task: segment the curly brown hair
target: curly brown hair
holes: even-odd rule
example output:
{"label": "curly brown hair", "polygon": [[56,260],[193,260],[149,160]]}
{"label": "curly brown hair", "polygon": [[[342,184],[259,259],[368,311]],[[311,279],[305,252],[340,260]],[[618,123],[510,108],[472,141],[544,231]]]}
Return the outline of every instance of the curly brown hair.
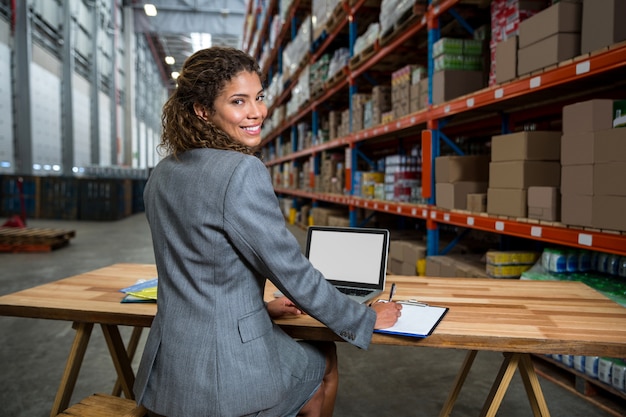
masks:
{"label": "curly brown hair", "polygon": [[194,110],[194,104],[198,104],[211,113],[215,113],[214,104],[216,99],[223,91],[227,83],[241,72],[246,71],[258,74],[261,79],[262,74],[256,61],[246,53],[237,49],[228,47],[212,47],[195,52],[185,61],[177,81],[177,88],[164,104],[161,119],[163,129],[159,148],[170,154],[175,155],[194,148],[209,148],[233,150],[253,155],[254,150],[234,140],[211,122],[199,117]]}

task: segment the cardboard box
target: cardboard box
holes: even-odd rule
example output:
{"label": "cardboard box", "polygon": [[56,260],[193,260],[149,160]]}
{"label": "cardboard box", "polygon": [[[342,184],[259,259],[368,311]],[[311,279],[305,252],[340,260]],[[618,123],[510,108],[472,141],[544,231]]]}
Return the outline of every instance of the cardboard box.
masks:
{"label": "cardboard box", "polygon": [[592,206],[592,227],[620,231],[626,231],[626,216],[623,214],[626,213],[626,196],[603,196],[594,196]]}
{"label": "cardboard box", "polygon": [[560,182],[561,166],[559,162],[545,161],[512,161],[508,162],[494,162],[490,163],[489,187],[495,188],[526,189],[531,186],[545,186],[560,187]]}
{"label": "cardboard box", "polygon": [[527,74],[536,70],[542,69],[574,57],[580,55],[580,34],[574,33],[558,33],[526,47],[518,49],[518,75],[522,75]]}
{"label": "cardboard box", "polygon": [[594,161],[594,153],[596,132],[585,132],[581,133],[572,133],[564,134],[561,138],[561,163],[563,166],[570,165],[575,165],[592,164]]}
{"label": "cardboard box", "polygon": [[558,187],[537,187],[533,186],[528,188],[527,200],[528,202],[528,217],[530,218],[549,221],[558,221],[560,218],[560,195]]}
{"label": "cardboard box", "polygon": [[566,165],[562,166],[561,177],[561,193],[565,194],[594,195],[594,165],[590,164],[585,164],[583,165]]}
{"label": "cardboard box", "polygon": [[562,113],[562,128],[563,134],[579,134],[585,132],[608,129],[612,128],[613,112],[613,100],[605,99],[593,99],[564,106]]}
{"label": "cardboard box", "polygon": [[517,35],[510,38],[501,42],[497,43],[495,55],[496,63],[496,83],[499,84],[517,78],[517,61],[518,39]]}
{"label": "cardboard box", "polygon": [[441,256],[428,256],[426,259],[426,276],[439,277],[441,276],[441,265],[438,258],[441,258]]}
{"label": "cardboard box", "polygon": [[421,242],[410,241],[406,241],[403,247],[403,262],[407,264],[412,265],[413,270],[413,274],[415,274],[416,266],[418,260],[425,259],[426,255],[426,245]]}
{"label": "cardboard box", "polygon": [[581,36],[581,52],[586,53],[626,40],[626,26],[623,19],[626,15],[626,3],[622,0],[583,0],[583,7]]}
{"label": "cardboard box", "polygon": [[617,162],[626,161],[626,128],[615,128],[596,132],[595,136],[593,153],[594,157],[594,162]]}
{"label": "cardboard box", "polygon": [[442,70],[434,73],[432,79],[432,98],[433,104],[439,104],[453,99],[482,89],[485,85],[483,71],[451,70]]}
{"label": "cardboard box", "polygon": [[546,161],[556,161],[560,160],[561,136],[561,132],[543,131],[524,131],[515,133],[503,135],[493,136],[491,144],[491,162],[529,160]]}
{"label": "cardboard box", "polygon": [[487,155],[476,155],[456,156],[442,156],[435,158],[435,178],[436,182],[447,183],[451,183],[459,181],[475,181],[484,182],[488,181],[489,173],[489,165],[490,157]]}
{"label": "cardboard box", "polygon": [[515,217],[527,217],[527,189],[511,189],[489,188],[487,194],[487,213],[495,215],[501,215]]}
{"label": "cardboard box", "polygon": [[588,195],[568,194],[561,194],[561,222],[568,225],[588,227],[593,227],[592,218],[592,207],[593,197]]}
{"label": "cardboard box", "polygon": [[467,210],[474,212],[483,213],[481,212],[486,212],[487,208],[487,193],[471,193],[467,195]]}
{"label": "cardboard box", "polygon": [[[593,174],[592,178],[593,190],[593,195],[597,196],[601,195],[626,196],[626,161],[614,162],[600,163],[593,165]],[[622,215],[626,215],[625,211]]]}
{"label": "cardboard box", "polygon": [[450,209],[458,209],[463,210],[467,209],[467,195],[473,193],[482,193],[487,191],[487,182],[482,182],[460,181],[461,182],[449,183],[436,183],[436,205],[441,208]]}
{"label": "cardboard box", "polygon": [[519,48],[523,48],[541,41],[558,33],[580,33],[582,25],[582,4],[571,2],[559,2],[537,13],[519,24]]}

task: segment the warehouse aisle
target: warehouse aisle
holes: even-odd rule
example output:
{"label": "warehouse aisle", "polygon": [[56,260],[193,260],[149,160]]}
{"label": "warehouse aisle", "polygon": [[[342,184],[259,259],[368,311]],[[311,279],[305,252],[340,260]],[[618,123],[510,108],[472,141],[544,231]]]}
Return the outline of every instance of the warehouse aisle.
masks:
{"label": "warehouse aisle", "polygon": [[[420,349],[390,346],[373,346],[366,352],[340,342],[338,346],[340,361],[340,385],[335,417],[437,416],[464,356],[465,351],[425,348]],[[154,263],[148,226],[143,213],[116,222],[83,222],[31,220],[29,226],[76,230],[76,235],[68,246],[49,253],[0,253],[0,294],[5,294],[119,262]],[[73,332],[70,323],[0,316],[0,416],[25,417],[47,417],[71,346]],[[71,403],[95,392],[109,392],[115,381],[115,375],[102,333],[95,328]],[[500,353],[480,352],[452,413],[453,417],[479,416],[481,406],[497,373],[501,357]],[[541,384],[553,417],[610,417],[608,413],[599,410],[582,399],[541,378]],[[520,378],[516,375],[509,391],[505,397],[498,415],[510,417],[533,416]],[[293,227],[294,234],[302,244],[306,235],[302,229]],[[128,337],[130,329],[124,329],[123,336]]]}

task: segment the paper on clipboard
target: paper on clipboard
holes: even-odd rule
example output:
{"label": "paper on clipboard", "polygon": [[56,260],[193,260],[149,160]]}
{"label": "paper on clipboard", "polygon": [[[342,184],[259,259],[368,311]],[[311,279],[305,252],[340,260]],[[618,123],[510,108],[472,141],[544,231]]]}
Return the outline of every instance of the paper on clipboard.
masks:
{"label": "paper on clipboard", "polygon": [[405,303],[400,302],[403,306],[401,315],[395,325],[391,327],[383,329],[377,329],[373,331],[379,333],[399,335],[413,337],[424,338],[430,335],[449,310],[445,307],[432,306],[423,304]]}

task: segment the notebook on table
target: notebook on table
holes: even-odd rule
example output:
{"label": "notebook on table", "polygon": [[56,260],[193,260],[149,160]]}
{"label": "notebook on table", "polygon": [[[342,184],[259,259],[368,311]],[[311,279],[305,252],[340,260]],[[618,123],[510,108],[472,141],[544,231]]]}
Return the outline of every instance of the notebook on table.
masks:
{"label": "notebook on table", "polygon": [[320,271],[328,281],[334,285],[337,289],[360,303],[364,303],[379,295],[384,290],[386,276],[389,241],[389,231],[385,229],[319,226],[312,226],[308,228],[305,254],[314,267]]}

